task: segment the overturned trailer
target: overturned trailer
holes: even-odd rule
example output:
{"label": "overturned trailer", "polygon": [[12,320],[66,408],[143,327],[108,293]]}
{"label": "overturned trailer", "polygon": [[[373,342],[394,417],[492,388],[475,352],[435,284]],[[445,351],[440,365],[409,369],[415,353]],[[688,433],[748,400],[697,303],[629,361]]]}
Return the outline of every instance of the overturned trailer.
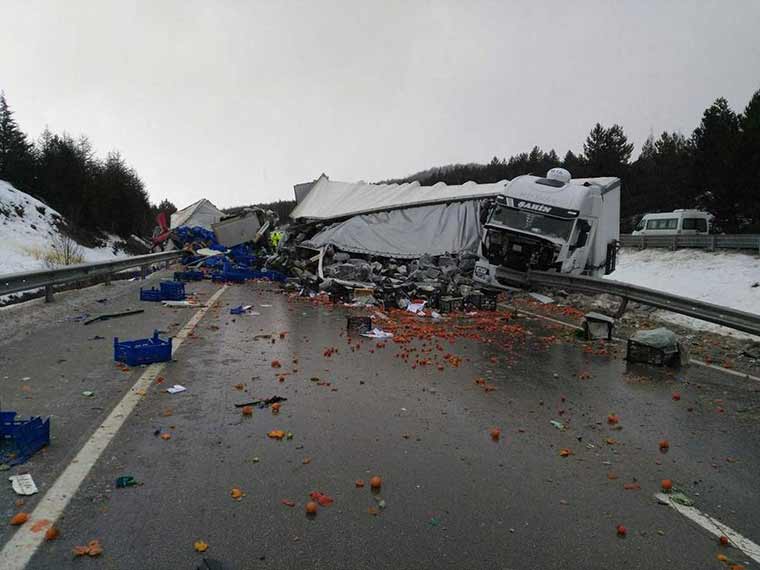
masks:
{"label": "overturned trailer", "polygon": [[333,285],[370,288],[378,294],[399,293],[418,298],[463,294],[472,288],[472,271],[477,260],[482,228],[483,207],[504,191],[507,181],[485,184],[468,183],[450,186],[442,183],[423,187],[417,182],[402,184],[376,184],[339,182],[322,175],[316,181],[295,186],[298,204],[290,215],[293,221],[271,265],[291,273],[306,289],[334,292]]}
{"label": "overturned trailer", "polygon": [[495,287],[505,287],[523,282],[514,272],[524,272],[530,269],[596,276],[611,273],[615,267],[620,221],[620,179],[612,177],[573,179],[568,171],[560,168],[550,169],[546,177],[527,175],[514,178],[497,198],[486,220],[480,250],[481,257],[474,271],[474,281]]}

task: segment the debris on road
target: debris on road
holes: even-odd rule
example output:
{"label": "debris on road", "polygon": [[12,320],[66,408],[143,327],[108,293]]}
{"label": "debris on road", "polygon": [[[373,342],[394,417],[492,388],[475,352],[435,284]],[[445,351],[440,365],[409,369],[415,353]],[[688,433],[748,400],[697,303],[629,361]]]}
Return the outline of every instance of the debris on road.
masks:
{"label": "debris on road", "polygon": [[209,547],[207,543],[202,540],[197,540],[194,544],[194,548],[197,552],[202,553],[207,551]]}
{"label": "debris on road", "polygon": [[174,384],[173,386],[166,389],[166,392],[170,394],[175,394],[183,392],[187,390],[187,388],[183,386],[178,384]]}
{"label": "debris on road", "polygon": [[0,411],[0,440],[4,444],[0,448],[0,465],[4,464],[10,466],[23,464],[38,451],[50,443],[50,418],[44,420],[38,416],[34,416],[27,419],[18,419],[15,411]]}
{"label": "debris on road", "polygon": [[126,476],[121,476],[117,478],[115,482],[116,488],[125,488],[140,485],[142,484],[131,475],[124,475]]}
{"label": "debris on road", "polygon": [[649,364],[659,366],[673,366],[687,364],[689,360],[687,345],[668,329],[661,327],[653,330],[639,330],[628,339],[626,358],[629,362]]}
{"label": "debris on road", "polygon": [[[130,309],[123,311],[114,313],[110,313],[97,315],[88,319],[83,322],[83,325],[89,325],[96,322],[138,314],[144,313],[143,309]],[[97,336],[94,338],[103,338]]]}
{"label": "debris on road", "polygon": [[239,501],[246,495],[241,489],[237,487],[233,487],[230,492],[230,495],[234,500]]}
{"label": "debris on road", "polygon": [[381,478],[382,477],[375,475],[377,476],[373,476],[370,480],[370,487],[374,490],[379,490],[381,487],[383,482]]}
{"label": "debris on road", "polygon": [[317,502],[321,506],[326,507],[332,505],[334,499],[327,495],[321,492],[313,491],[309,495],[312,500]]}
{"label": "debris on road", "polygon": [[393,338],[393,333],[386,332],[381,329],[377,328],[373,328],[371,331],[367,332],[361,334],[361,336],[369,338],[378,339],[382,339]]}
{"label": "debris on road", "polygon": [[48,528],[45,534],[45,540],[47,541],[51,541],[55,540],[60,537],[60,531],[57,527],[53,526],[50,526],[52,527]]}
{"label": "debris on road", "polygon": [[286,437],[286,432],[282,430],[272,430],[267,433],[268,438],[274,439],[281,440]]}
{"label": "debris on road", "polygon": [[9,477],[13,489],[16,494],[24,496],[32,495],[38,493],[38,488],[33,480],[32,475],[27,473],[27,474],[16,475]]}
{"label": "debris on road", "polygon": [[87,555],[91,557],[95,557],[99,556],[103,553],[103,549],[99,541],[100,540],[92,540],[85,546],[75,546],[73,550],[74,557],[81,557]]}
{"label": "debris on road", "polygon": [[318,508],[318,507],[317,503],[313,501],[310,501],[306,503],[305,508],[307,516],[312,516],[316,515]]}
{"label": "debris on road", "polygon": [[621,524],[618,524],[616,528],[617,535],[622,538],[623,538],[627,535],[627,531],[626,527]]}
{"label": "debris on road", "polygon": [[172,352],[172,339],[164,340],[159,337],[159,331],[155,330],[152,338],[118,342],[118,337],[114,337],[114,360],[132,366],[142,365],[160,362],[170,361]]}
{"label": "debris on road", "polygon": [[29,519],[29,514],[25,512],[20,512],[11,517],[9,524],[12,526],[20,526],[26,523]]}

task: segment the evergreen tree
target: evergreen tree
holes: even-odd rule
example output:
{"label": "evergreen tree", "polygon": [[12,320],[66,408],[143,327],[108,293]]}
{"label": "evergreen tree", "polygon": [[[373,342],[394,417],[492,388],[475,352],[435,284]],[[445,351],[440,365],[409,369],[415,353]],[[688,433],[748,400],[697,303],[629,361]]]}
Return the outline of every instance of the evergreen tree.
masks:
{"label": "evergreen tree", "polygon": [[739,134],[739,118],[730,108],[725,98],[718,98],[704,113],[701,122],[692,135],[692,143],[694,147],[694,184],[698,189],[697,194],[707,190],[712,198],[711,207],[717,218],[718,225],[727,231],[737,231],[745,223],[739,210],[741,198],[737,190],[737,180],[736,163]]}
{"label": "evergreen tree", "polygon": [[31,191],[34,180],[34,157],[32,145],[27,141],[27,137],[19,128],[13,116],[13,112],[10,108],[5,97],[4,92],[0,92],[0,179],[8,181],[18,188],[25,191]]}
{"label": "evergreen tree", "polygon": [[739,191],[744,212],[753,222],[752,228],[747,228],[754,232],[760,231],[760,89],[754,93],[739,120],[741,132],[739,137],[738,162]]}
{"label": "evergreen tree", "polygon": [[591,176],[617,176],[621,177],[625,175],[633,149],[633,144],[629,143],[621,126],[616,124],[606,130],[600,123],[597,123],[590,132],[584,144],[584,153]]}

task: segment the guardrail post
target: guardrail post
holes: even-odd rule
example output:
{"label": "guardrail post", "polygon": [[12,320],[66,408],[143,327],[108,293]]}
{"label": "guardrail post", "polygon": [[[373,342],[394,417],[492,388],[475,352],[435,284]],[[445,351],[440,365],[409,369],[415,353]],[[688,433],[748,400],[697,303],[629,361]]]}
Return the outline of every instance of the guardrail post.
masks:
{"label": "guardrail post", "polygon": [[145,265],[141,265],[140,268],[140,276],[141,280],[145,280],[147,275],[147,266]]}
{"label": "guardrail post", "polygon": [[714,235],[712,235],[710,240],[709,251],[714,252],[716,249],[716,236]]}
{"label": "guardrail post", "polygon": [[112,275],[113,274],[109,273],[105,275],[104,283],[106,286],[110,286],[111,284],[112,279]]}
{"label": "guardrail post", "polygon": [[613,315],[615,319],[619,319],[622,318],[627,307],[628,302],[628,298],[627,297],[623,297],[620,305],[617,310],[615,314]]}
{"label": "guardrail post", "polygon": [[673,236],[671,248],[672,251],[675,251],[677,248],[677,236]]}
{"label": "guardrail post", "polygon": [[46,285],[45,288],[45,302],[48,303],[53,302],[54,299],[53,294],[54,294],[53,287],[52,285]]}

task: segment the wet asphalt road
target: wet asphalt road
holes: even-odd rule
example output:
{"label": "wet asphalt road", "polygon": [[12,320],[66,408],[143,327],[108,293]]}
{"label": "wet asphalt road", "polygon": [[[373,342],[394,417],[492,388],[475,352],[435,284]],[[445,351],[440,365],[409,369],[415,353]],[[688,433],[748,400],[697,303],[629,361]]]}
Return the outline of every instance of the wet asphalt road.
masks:
{"label": "wet asphalt road", "polygon": [[[164,371],[164,384],[152,386],[70,502],[59,525],[63,536],[40,547],[28,568],[194,569],[207,557],[219,561],[224,569],[273,568],[727,568],[715,557],[720,552],[743,564],[749,560],[739,550],[721,548],[713,536],[652,497],[667,477],[694,499],[698,507],[756,542],[760,538],[758,475],[760,471],[760,386],[695,367],[675,373],[646,368],[628,368],[620,356],[588,354],[563,328],[520,318],[509,332],[509,351],[491,329],[483,338],[435,342],[415,340],[407,346],[447,353],[463,358],[460,366],[417,366],[398,357],[402,345],[354,339],[352,351],[344,334],[347,310],[292,299],[265,285],[230,286]],[[142,371],[119,372],[112,363],[111,336],[142,338],[156,328],[175,333],[195,311],[167,309],[136,301],[136,283],[84,291],[77,311],[103,310],[97,297],[108,297],[107,310],[129,306],[146,308],[144,315],[87,326],[61,319],[74,309],[62,302],[37,322],[16,323],[17,334],[2,336],[2,406],[27,414],[52,414],[54,439],[49,449],[7,474],[31,471],[41,491],[21,508],[29,511]],[[275,395],[288,398],[277,415],[264,408],[244,418],[234,404]],[[311,490],[327,493],[336,501],[308,519],[303,512]],[[72,559],[71,547],[98,538],[105,551],[99,558]],[[9,484],[0,490],[0,508],[7,519],[18,510]],[[354,483],[377,473],[385,481],[378,496]],[[231,317],[229,307],[252,303],[259,316]],[[129,473],[144,484],[116,490],[114,480]],[[203,282],[188,287],[207,299],[218,286]],[[278,429],[292,432],[293,440],[273,441],[266,433]],[[177,382],[189,390],[171,396],[162,389]],[[196,553],[192,544],[200,538],[210,545],[205,555]],[[620,415],[620,430],[607,423],[609,413]],[[498,443],[488,436],[492,426],[503,430]],[[629,529],[625,540],[615,536],[618,523]],[[246,493],[238,502],[229,495],[234,486]],[[659,453],[659,440],[669,439],[669,453]],[[4,543],[14,531],[2,525],[0,538]],[[451,331],[459,321],[449,320],[436,326]],[[561,420],[569,429],[560,432],[548,422]],[[496,389],[486,392],[476,379],[483,378]],[[640,490],[624,490],[624,483],[639,482]],[[95,398],[83,398],[81,390],[94,390]],[[154,435],[157,430],[172,435],[168,441]],[[323,355],[327,347],[339,348],[332,357]],[[562,447],[572,450],[571,457],[559,457]],[[386,507],[370,514],[381,498]],[[0,327],[14,326],[9,317]]]}

